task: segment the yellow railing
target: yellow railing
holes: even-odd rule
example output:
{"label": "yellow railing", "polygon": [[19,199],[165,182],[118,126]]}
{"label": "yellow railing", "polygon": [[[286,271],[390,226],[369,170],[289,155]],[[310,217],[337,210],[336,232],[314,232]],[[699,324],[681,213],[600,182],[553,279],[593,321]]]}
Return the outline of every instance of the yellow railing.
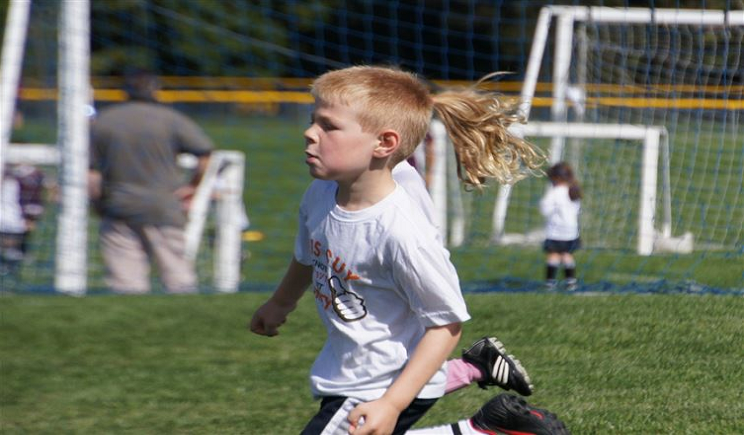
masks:
{"label": "yellow railing", "polygon": [[[210,77],[190,77],[162,76],[163,89],[156,95],[160,101],[170,103],[214,103],[269,104],[283,103],[310,104],[314,101],[309,93],[310,79],[282,78]],[[598,97],[588,97],[586,103],[590,106],[601,106],[643,108],[739,110],[744,109],[744,85],[725,86],[719,85],[703,86],[662,84],[647,87],[595,84],[586,86],[587,93],[602,95]],[[101,102],[115,102],[125,100],[126,94],[120,89],[124,80],[120,77],[93,77],[94,100]],[[57,99],[57,89],[35,86],[29,80],[19,94],[21,99],[34,101],[53,100]],[[512,81],[483,83],[482,88],[503,93],[510,97],[517,97],[522,86],[522,82]],[[536,95],[532,102],[533,107],[548,107],[553,103],[549,94],[552,88],[552,83],[537,83]],[[473,86],[473,81],[435,81],[436,84],[445,87]],[[673,92],[682,96],[667,97]],[[722,99],[723,94],[730,98]]]}

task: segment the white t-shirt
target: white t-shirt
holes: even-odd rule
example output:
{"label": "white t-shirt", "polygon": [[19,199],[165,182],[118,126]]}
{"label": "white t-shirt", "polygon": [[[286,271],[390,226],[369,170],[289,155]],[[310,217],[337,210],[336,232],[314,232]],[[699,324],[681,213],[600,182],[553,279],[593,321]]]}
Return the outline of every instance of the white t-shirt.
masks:
{"label": "white t-shirt", "polygon": [[[470,318],[460,290],[458,276],[446,250],[437,237],[438,231],[429,221],[415,198],[411,197],[400,185],[388,196],[376,204],[363,210],[350,212],[336,205],[337,183],[315,180],[305,193],[300,208],[299,229],[295,245],[295,257],[299,263],[313,266],[313,291],[319,314],[327,330],[327,341],[312,367],[310,379],[312,393],[316,396],[340,395],[367,401],[380,398],[400,373],[425,332],[425,328],[466,321]],[[444,365],[418,394],[418,398],[437,398],[444,394],[446,376]]]}
{"label": "white t-shirt", "polygon": [[411,164],[404,160],[399,163],[393,168],[392,173],[394,179],[411,197],[430,222],[437,230],[437,238],[441,241],[440,223],[435,215],[433,202],[420,173]]}
{"label": "white t-shirt", "polygon": [[580,200],[572,201],[569,196],[569,189],[567,185],[551,185],[546,193],[540,201],[540,211],[545,218],[546,224],[545,228],[546,234],[546,239],[562,241],[576,240],[579,236],[579,217],[581,206]]}

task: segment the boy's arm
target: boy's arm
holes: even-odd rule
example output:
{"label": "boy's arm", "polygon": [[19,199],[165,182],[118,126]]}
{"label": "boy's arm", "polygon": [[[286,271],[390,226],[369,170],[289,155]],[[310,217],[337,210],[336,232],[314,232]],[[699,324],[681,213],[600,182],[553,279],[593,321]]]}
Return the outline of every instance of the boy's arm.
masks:
{"label": "boy's arm", "polygon": [[251,331],[259,335],[274,336],[278,334],[277,330],[286,320],[287,315],[294,310],[298,301],[312,281],[312,266],[306,266],[298,262],[293,258],[282,280],[274,293],[269,300],[260,307],[254,314],[249,326]]}
{"label": "boy's arm", "polygon": [[[348,416],[352,428],[350,432],[355,435],[376,434],[387,434],[392,433],[400,413],[407,407],[426,384],[440,368],[457,345],[461,334],[461,322],[441,326],[428,328],[415,350],[412,356],[399,376],[380,399],[358,405]],[[364,424],[359,426],[359,418],[364,416]]]}

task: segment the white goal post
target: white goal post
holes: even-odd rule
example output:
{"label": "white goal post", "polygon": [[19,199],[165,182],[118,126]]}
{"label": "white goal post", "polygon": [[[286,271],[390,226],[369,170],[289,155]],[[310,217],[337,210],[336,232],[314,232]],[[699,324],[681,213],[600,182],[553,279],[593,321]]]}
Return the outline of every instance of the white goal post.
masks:
{"label": "white goal post", "polygon": [[[556,20],[552,83],[551,123],[541,124],[530,123],[525,127],[524,136],[551,136],[550,157],[551,164],[557,162],[564,154],[564,144],[567,137],[595,138],[602,137],[622,139],[644,140],[637,251],[641,255],[651,255],[655,250],[664,251],[690,252],[692,248],[692,236],[688,233],[679,238],[673,238],[671,232],[671,202],[670,195],[668,134],[662,126],[602,125],[589,126],[578,123],[568,124],[568,102],[572,103],[579,120],[583,119],[585,108],[585,88],[586,49],[584,41],[579,41],[578,81],[572,86],[569,73],[572,62],[575,28],[578,23],[589,23],[675,25],[710,26],[714,27],[733,26],[744,26],[744,11],[626,8],[567,6],[546,6],[541,9],[534,36],[524,83],[520,97],[520,111],[524,119],[529,119],[530,111],[534,96],[552,19]],[[662,139],[664,212],[661,231],[655,231],[655,200],[659,139]],[[496,238],[502,236],[510,188],[502,188],[494,213],[494,234]]]}
{"label": "white goal post", "polygon": [[14,1],[9,5],[3,41],[2,58],[0,65],[0,109],[0,180],[2,180],[6,159],[5,152],[11,138],[13,115],[15,111],[16,91],[20,79],[22,62],[30,10],[30,0],[26,1]]}
{"label": "white goal post", "polygon": [[[61,11],[59,19],[58,82],[58,146],[65,161],[60,166],[60,211],[57,217],[57,247],[55,263],[55,290],[72,295],[84,294],[86,287],[87,239],[87,173],[88,151],[88,120],[83,107],[90,101],[89,73],[90,35],[89,0],[64,0],[61,4]],[[7,157],[15,107],[15,99],[22,68],[22,63],[31,5],[30,0],[12,0],[9,5],[7,24],[5,31],[2,58],[2,78],[0,82],[2,134],[0,138],[0,179],[5,163],[10,161]]]}
{"label": "white goal post", "polygon": [[[199,251],[210,209],[213,203],[215,210],[216,241],[213,258],[213,285],[215,290],[222,292],[236,292],[239,288],[241,264],[241,245],[244,179],[245,157],[242,152],[236,151],[216,150],[212,154],[206,170],[193,198],[185,233],[187,257],[195,261]],[[60,166],[62,162],[62,154],[58,146],[46,144],[10,144],[6,150],[6,162],[11,163],[23,163],[44,166]],[[85,203],[85,218],[73,220],[70,225],[75,233],[87,233],[87,192],[84,197]],[[196,165],[196,158],[190,155],[183,154],[178,156],[178,165],[184,169],[193,169]],[[82,276],[82,290],[67,293],[78,295],[85,295],[87,270],[87,262],[76,273]],[[59,239],[57,239],[57,251],[61,248]],[[83,246],[83,250],[87,251],[87,246]],[[66,244],[61,246],[68,249]]]}
{"label": "white goal post", "polygon": [[91,102],[90,72],[90,6],[88,0],[76,1],[62,1],[59,34],[58,112],[57,145],[63,157],[59,170],[60,210],[57,220],[57,248],[55,258],[55,289],[61,292],[77,295],[85,293],[87,286],[87,247],[88,197],[89,121],[85,108]]}
{"label": "white goal post", "polygon": [[[671,239],[672,219],[671,201],[669,181],[669,153],[668,134],[665,127],[613,124],[569,123],[533,122],[516,127],[517,133],[525,137],[577,138],[598,139],[617,139],[642,142],[641,180],[640,184],[637,251],[641,255],[650,255],[654,250],[654,243],[660,239]],[[510,186],[502,186],[494,211],[493,230],[497,242],[509,239],[504,232],[504,225],[510,190]],[[656,211],[659,161],[661,158],[662,176],[663,211],[661,231],[657,232],[654,227]],[[556,164],[563,154],[563,143],[560,141],[552,145],[549,156],[549,164]],[[690,241],[682,244],[680,239],[678,249],[686,252],[692,249]]]}
{"label": "white goal post", "polygon": [[[552,19],[556,17],[555,44],[555,52],[553,64],[553,84],[551,113],[553,122],[565,122],[567,114],[567,101],[570,88],[569,69],[571,64],[574,28],[577,22],[605,23],[677,24],[685,24],[701,26],[744,26],[744,11],[664,9],[594,7],[573,6],[545,6],[540,11],[520,99],[520,111],[525,119],[529,119],[530,110],[534,96]],[[563,142],[565,137],[555,136],[552,147]]]}
{"label": "white goal post", "polygon": [[[214,151],[212,155],[203,177],[197,189],[190,208],[185,232],[186,244],[186,254],[192,261],[196,259],[205,224],[207,220],[210,202],[216,202],[216,241],[213,261],[215,289],[222,292],[236,292],[240,283],[242,222],[240,218],[244,210],[243,200],[245,157],[241,151]],[[183,155],[180,160],[181,166],[190,167],[196,163],[192,156]]]}

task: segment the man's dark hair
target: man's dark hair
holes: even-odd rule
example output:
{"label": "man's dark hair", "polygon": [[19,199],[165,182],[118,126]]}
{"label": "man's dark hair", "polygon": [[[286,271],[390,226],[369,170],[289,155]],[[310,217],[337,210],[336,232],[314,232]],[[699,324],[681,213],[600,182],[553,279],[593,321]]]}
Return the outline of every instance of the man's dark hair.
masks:
{"label": "man's dark hair", "polygon": [[157,75],[150,71],[141,69],[137,69],[125,73],[124,89],[130,100],[138,101],[157,102],[155,92],[160,89],[160,82]]}

